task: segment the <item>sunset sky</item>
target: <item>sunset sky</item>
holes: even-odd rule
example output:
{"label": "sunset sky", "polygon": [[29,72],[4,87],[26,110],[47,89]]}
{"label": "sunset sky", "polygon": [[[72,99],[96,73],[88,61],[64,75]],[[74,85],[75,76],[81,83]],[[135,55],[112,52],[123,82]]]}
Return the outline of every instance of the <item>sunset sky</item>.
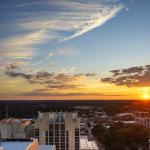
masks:
{"label": "sunset sky", "polygon": [[0,100],[32,100],[36,99],[47,100],[85,100],[89,99],[93,100],[109,100],[114,99],[118,100],[131,99],[150,99],[150,0],[1,0],[0,3],[0,87]]}

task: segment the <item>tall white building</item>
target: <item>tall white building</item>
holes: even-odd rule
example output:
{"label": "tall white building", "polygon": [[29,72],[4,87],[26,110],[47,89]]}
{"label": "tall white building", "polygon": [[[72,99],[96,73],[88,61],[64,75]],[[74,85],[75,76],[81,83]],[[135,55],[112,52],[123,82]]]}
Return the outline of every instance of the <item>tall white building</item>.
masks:
{"label": "tall white building", "polygon": [[39,111],[38,118],[35,123],[35,133],[34,131],[35,138],[38,138],[40,144],[53,145],[57,146],[56,147],[56,150],[80,150],[80,120],[77,113],[67,112],[52,112],[40,113]]}

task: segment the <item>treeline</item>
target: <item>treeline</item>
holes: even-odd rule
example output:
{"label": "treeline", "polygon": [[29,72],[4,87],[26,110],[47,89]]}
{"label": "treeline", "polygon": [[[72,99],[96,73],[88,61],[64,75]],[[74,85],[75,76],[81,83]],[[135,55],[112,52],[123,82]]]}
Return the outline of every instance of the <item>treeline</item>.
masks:
{"label": "treeline", "polygon": [[125,125],[122,123],[115,123],[115,124],[111,126],[111,127],[107,129],[105,128],[101,125],[96,125],[92,130],[93,135],[94,135],[98,142],[103,144],[105,146],[105,150],[138,150],[139,148],[142,150],[149,150],[149,130],[141,126],[135,125]]}

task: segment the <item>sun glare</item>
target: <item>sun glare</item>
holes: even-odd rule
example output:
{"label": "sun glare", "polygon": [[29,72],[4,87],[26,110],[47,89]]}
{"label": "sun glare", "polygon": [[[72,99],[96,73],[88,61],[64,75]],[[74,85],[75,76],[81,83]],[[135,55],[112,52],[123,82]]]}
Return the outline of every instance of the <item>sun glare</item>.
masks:
{"label": "sun glare", "polygon": [[148,94],[144,94],[143,97],[145,99],[150,99],[150,95]]}

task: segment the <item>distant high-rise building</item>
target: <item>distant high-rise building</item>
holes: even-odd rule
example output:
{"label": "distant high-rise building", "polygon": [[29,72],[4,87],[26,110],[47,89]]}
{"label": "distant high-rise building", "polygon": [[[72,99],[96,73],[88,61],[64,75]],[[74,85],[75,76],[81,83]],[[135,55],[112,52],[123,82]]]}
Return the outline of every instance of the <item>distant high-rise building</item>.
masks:
{"label": "distant high-rise building", "polygon": [[56,150],[80,150],[80,120],[77,113],[67,112],[52,112],[40,113],[39,111],[38,118],[35,122],[35,130],[34,134],[35,138],[38,138],[40,144],[53,145],[57,146],[56,147]]}

